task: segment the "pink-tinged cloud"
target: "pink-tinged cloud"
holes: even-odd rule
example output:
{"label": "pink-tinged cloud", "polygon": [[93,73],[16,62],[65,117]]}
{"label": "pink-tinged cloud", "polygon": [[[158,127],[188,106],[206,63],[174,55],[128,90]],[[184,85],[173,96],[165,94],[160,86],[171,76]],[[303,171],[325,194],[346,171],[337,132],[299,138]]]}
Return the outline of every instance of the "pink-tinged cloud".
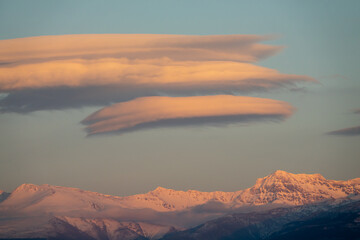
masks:
{"label": "pink-tinged cloud", "polygon": [[143,89],[156,89],[160,91],[175,90],[213,90],[213,92],[218,92],[231,90],[236,91],[251,89],[267,89],[295,84],[300,82],[315,81],[311,78],[306,76],[287,74],[283,74],[275,70],[246,63],[222,61],[173,61],[168,59],[135,60],[107,58],[106,59],[86,60],[82,59],[62,60],[18,65],[12,66],[4,66],[0,68],[0,92],[11,92],[26,89],[31,89],[65,87],[75,88],[93,86],[112,86],[125,89],[137,87]]}
{"label": "pink-tinged cloud", "polygon": [[258,98],[226,95],[216,95],[214,96],[176,97],[145,97],[126,102],[114,104],[98,111],[88,117],[83,121],[89,134],[94,134],[114,132],[122,133],[130,131],[155,127],[207,124],[225,123],[233,123],[246,121],[263,120],[276,120],[285,118],[291,115],[294,108],[287,103],[275,100]]}
{"label": "pink-tinged cloud", "polygon": [[260,44],[259,41],[269,40],[270,38],[265,36],[249,35],[172,35],[150,34],[86,34],[80,35],[44,36],[4,40],[0,40],[0,63],[4,64],[8,63],[19,64],[26,62],[43,61],[48,61],[54,59],[69,59],[73,58],[80,59],[115,58],[142,59],[151,59],[165,57],[175,60],[203,60],[207,61],[211,60],[253,62],[272,55],[278,52],[283,47]]}

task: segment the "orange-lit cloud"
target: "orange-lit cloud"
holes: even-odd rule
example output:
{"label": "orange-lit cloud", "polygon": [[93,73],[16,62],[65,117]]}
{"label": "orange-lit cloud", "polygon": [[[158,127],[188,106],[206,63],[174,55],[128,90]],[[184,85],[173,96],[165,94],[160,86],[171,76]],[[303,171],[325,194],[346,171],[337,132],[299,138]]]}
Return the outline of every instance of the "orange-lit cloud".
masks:
{"label": "orange-lit cloud", "polygon": [[[315,82],[313,78],[307,76],[281,73],[277,70],[255,65],[254,63],[279,51],[282,47],[258,43],[271,38],[257,35],[221,35],[205,36],[138,34],[95,34],[86,35],[47,36],[5,40],[0,40],[0,112],[18,112],[23,113],[41,110],[76,108],[87,106],[108,106],[86,118],[83,122],[87,127],[89,134],[132,131],[150,127],[207,124],[222,124],[247,121],[283,119],[293,113],[290,104],[274,100],[245,97],[236,97],[231,95],[281,88],[294,88],[300,83]],[[198,96],[198,95],[230,94],[214,96]]]}
{"label": "orange-lit cloud", "polygon": [[80,58],[85,59],[108,58],[149,59],[165,57],[175,60],[207,60],[218,60],[252,62],[272,55],[279,51],[283,47],[260,44],[259,41],[269,40],[269,37],[253,35],[205,35],[201,36],[193,35],[173,35],[151,34],[85,34],[81,35],[43,36],[4,40],[0,40],[0,63],[11,63],[20,64],[24,62],[44,61],[48,61],[52,59],[59,59]]}
{"label": "orange-lit cloud", "polygon": [[136,87],[143,88],[155,88],[163,91],[170,90],[213,89],[213,93],[228,90],[239,91],[251,88],[259,88],[266,89],[294,84],[299,82],[314,81],[311,77],[287,74],[282,74],[275,70],[247,63],[223,61],[173,61],[168,59],[135,60],[107,58],[105,59],[87,60],[81,59],[61,60],[0,67],[0,91],[5,92],[10,92],[25,89],[68,87],[74,88],[92,86],[104,86],[111,85],[115,87],[124,88]]}
{"label": "orange-lit cloud", "polygon": [[314,81],[311,77],[281,73],[276,70],[258,66],[251,63],[278,52],[281,47],[262,44],[258,42],[269,39],[268,37],[252,35],[214,35],[210,36],[143,34],[95,34],[89,35],[46,36],[4,40],[0,40],[0,93],[8,94],[0,100],[0,112],[29,112],[39,110],[74,108],[85,106],[102,106],[117,102],[127,101],[138,97],[166,95],[171,96],[207,95],[218,94],[240,94],[245,92],[262,91],[275,88],[292,87],[298,83]]}
{"label": "orange-lit cloud", "polygon": [[292,114],[293,108],[287,103],[275,100],[250,97],[246,97],[225,95],[217,95],[215,96],[177,97],[145,97],[126,102],[114,104],[98,111],[88,117],[83,121],[89,134],[94,134],[114,132],[124,132],[153,127],[203,124],[226,123],[231,123],[245,121],[272,119],[281,119],[287,117]]}

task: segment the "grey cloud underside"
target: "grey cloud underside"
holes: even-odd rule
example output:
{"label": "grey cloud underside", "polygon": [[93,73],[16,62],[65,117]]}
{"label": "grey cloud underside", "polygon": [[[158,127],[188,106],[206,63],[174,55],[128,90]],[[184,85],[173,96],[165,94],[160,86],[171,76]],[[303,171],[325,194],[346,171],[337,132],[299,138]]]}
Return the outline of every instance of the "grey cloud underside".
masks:
{"label": "grey cloud underside", "polygon": [[359,136],[360,134],[360,126],[355,126],[357,127],[346,128],[334,131],[329,132],[326,134],[330,135],[347,136]]}
{"label": "grey cloud underside", "polygon": [[175,127],[186,127],[209,126],[226,126],[230,124],[243,123],[248,123],[265,121],[270,122],[278,122],[284,120],[286,116],[279,114],[266,115],[264,114],[248,114],[246,115],[217,116],[201,117],[184,118],[170,119],[166,119],[158,121],[150,122],[139,124],[133,127],[111,131],[93,134],[92,131],[93,130],[89,124],[96,123],[96,121],[91,122],[87,122],[83,121],[82,124],[88,125],[85,130],[88,132],[88,136],[105,135],[119,135],[147,129]]}
{"label": "grey cloud underside", "polygon": [[280,82],[271,82],[261,79],[250,79],[247,81],[234,81],[225,85],[222,83],[194,86],[176,84],[144,86],[123,86],[119,85],[97,86],[88,86],[72,88],[73,87],[64,87],[33,89],[26,89],[7,93],[7,96],[0,98],[0,112],[7,112],[26,113],[43,110],[59,110],[92,106],[106,106],[114,103],[128,101],[139,97],[154,96],[187,96],[225,94],[232,95],[236,95],[240,94],[245,95],[257,92],[265,92],[271,89],[277,89],[281,88],[288,89],[292,89],[298,85],[291,80]]}
{"label": "grey cloud underside", "polygon": [[13,92],[9,94],[0,101],[0,112],[6,112],[27,113],[42,110],[59,110],[73,108],[79,108],[89,106],[105,106],[115,102],[127,101],[142,96],[159,95],[154,91],[136,88],[123,90],[112,86],[99,87],[87,87],[73,88],[67,87],[36,89],[29,89]]}

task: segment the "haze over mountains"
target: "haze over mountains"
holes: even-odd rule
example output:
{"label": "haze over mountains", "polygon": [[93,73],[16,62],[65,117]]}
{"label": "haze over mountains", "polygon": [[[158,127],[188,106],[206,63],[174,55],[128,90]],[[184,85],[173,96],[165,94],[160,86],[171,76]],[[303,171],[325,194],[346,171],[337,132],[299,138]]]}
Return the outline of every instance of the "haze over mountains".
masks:
{"label": "haze over mountains", "polygon": [[[225,236],[239,236],[238,229],[243,229],[244,239],[263,239],[282,230],[284,226],[292,221],[306,218],[320,216],[328,212],[350,209],[355,215],[347,216],[345,226],[349,226],[347,220],[350,219],[356,225],[354,229],[359,229],[359,209],[360,178],[344,181],[327,180],[319,174],[294,174],[281,171],[276,171],[271,175],[258,179],[253,187],[233,192],[202,192],[193,190],[179,191],[159,187],[147,193],[123,197],[114,196],[65,187],[46,185],[23,184],[17,188],[9,195],[0,192],[0,238],[90,239],[159,239],[163,237],[167,239],[221,239]],[[256,224],[256,231],[248,236],[248,227]],[[210,238],[208,234],[217,229],[216,238]],[[260,227],[266,223],[274,227]],[[227,225],[230,221],[231,228]]]}

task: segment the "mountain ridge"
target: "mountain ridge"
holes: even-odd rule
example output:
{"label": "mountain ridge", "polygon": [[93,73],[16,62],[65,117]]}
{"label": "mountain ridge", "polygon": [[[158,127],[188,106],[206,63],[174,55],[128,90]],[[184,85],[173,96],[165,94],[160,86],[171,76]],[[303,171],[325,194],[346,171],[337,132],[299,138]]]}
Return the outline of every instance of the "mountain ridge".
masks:
{"label": "mountain ridge", "polygon": [[311,209],[312,203],[320,203],[317,208],[321,207],[321,203],[327,206],[360,198],[360,178],[344,181],[328,180],[319,174],[294,174],[279,170],[263,178],[259,178],[252,187],[242,190],[231,192],[218,191],[210,192],[203,192],[195,190],[180,191],[159,187],[146,193],[122,197],[103,194],[79,189],[46,184],[38,185],[28,183],[19,185],[4,201],[0,202],[0,238],[33,238],[68,239],[72,234],[80,239],[90,239],[107,240],[120,239],[124,240],[143,239],[159,239],[171,232],[182,231],[230,214],[239,213],[247,214],[264,212],[273,209],[290,208],[298,206],[307,206]]}
{"label": "mountain ridge", "polygon": [[234,208],[246,205],[262,205],[271,203],[291,205],[300,205],[327,199],[343,198],[351,194],[360,194],[360,178],[342,181],[343,180],[329,180],[325,178],[320,174],[295,174],[286,172],[281,170],[277,170],[271,174],[262,178],[257,179],[255,184],[249,188],[232,192],[217,191],[209,192],[205,192],[194,190],[181,191],[160,187],[143,194],[137,194],[123,197],[110,195],[74,188],[50,185],[49,184],[37,185],[29,183],[22,184],[13,191],[0,205],[7,205],[8,202],[13,201],[18,202],[22,199],[30,198],[33,195],[37,194],[39,198],[45,198],[61,192],[69,194],[85,194],[91,196],[91,198],[99,198],[114,201],[118,201],[120,207],[135,209],[148,208],[158,211],[180,211],[195,206],[204,204],[210,201],[215,201],[227,204]]}

